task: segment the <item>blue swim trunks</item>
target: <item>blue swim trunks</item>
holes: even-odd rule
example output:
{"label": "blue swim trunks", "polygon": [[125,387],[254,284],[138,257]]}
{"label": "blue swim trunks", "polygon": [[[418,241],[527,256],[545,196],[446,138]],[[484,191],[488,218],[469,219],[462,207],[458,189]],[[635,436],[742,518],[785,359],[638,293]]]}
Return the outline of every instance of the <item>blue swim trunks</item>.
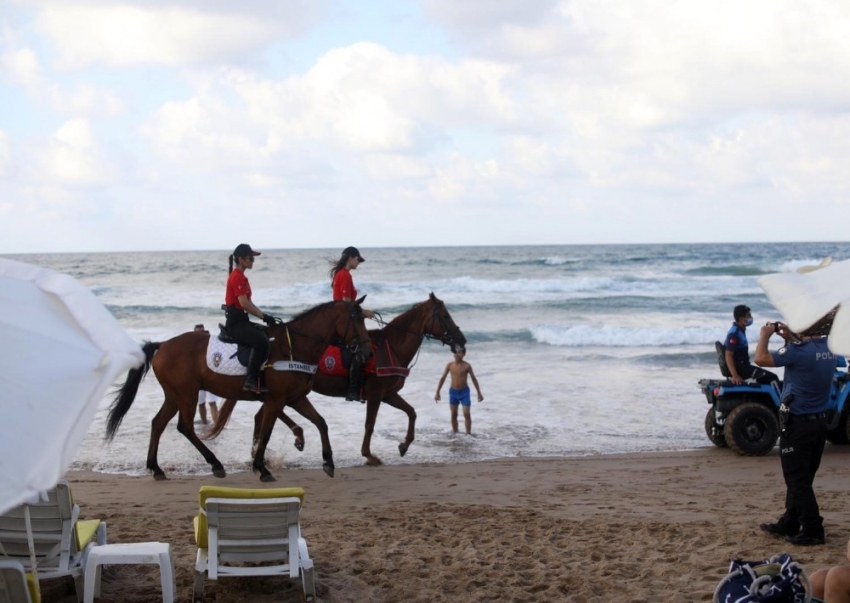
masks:
{"label": "blue swim trunks", "polygon": [[471,407],[470,391],[469,387],[459,390],[449,387],[449,404],[456,406],[459,404],[466,407]]}

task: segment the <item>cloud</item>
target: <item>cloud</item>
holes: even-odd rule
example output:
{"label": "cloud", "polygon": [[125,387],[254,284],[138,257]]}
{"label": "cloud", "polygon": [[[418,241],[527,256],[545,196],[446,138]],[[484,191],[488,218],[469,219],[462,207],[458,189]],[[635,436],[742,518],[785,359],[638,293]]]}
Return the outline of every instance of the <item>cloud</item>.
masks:
{"label": "cloud", "polygon": [[4,131],[0,130],[0,178],[5,177],[9,166],[11,162],[11,146],[8,135]]}
{"label": "cloud", "polygon": [[115,181],[117,175],[115,165],[107,158],[94,136],[88,119],[78,118],[64,123],[51,137],[41,159],[42,177],[59,185],[74,187],[91,187],[102,186]]}
{"label": "cloud", "polygon": [[189,101],[166,103],[142,129],[142,133],[162,155],[196,169],[218,171],[223,161],[231,167],[277,168],[281,165],[303,164],[314,154],[321,164],[330,156],[379,174],[374,165],[381,165],[380,178],[423,176],[428,172],[423,156],[448,144],[448,129],[462,124],[468,128],[513,119],[514,103],[501,84],[508,70],[498,65],[479,61],[450,62],[438,59],[396,54],[379,45],[362,43],[326,52],[306,74],[281,80],[265,79],[245,70],[223,69],[215,77],[195,80],[196,93]]}
{"label": "cloud", "polygon": [[288,1],[284,3],[257,2],[204,2],[200,1],[175,3],[154,1],[103,2],[76,0],[52,0],[41,3],[38,15],[38,27],[56,48],[56,64],[62,68],[75,69],[97,62],[113,67],[144,64],[172,66],[200,65],[239,61],[274,40],[295,35],[303,29],[323,2],[313,3],[303,0]]}
{"label": "cloud", "polygon": [[30,48],[17,48],[11,47],[0,54],[0,72],[4,72],[10,80],[23,87],[31,98],[47,103],[56,110],[64,114],[72,114],[76,116],[115,115],[122,112],[123,104],[116,94],[82,81],[74,82],[71,89],[51,81],[44,75],[37,54]]}

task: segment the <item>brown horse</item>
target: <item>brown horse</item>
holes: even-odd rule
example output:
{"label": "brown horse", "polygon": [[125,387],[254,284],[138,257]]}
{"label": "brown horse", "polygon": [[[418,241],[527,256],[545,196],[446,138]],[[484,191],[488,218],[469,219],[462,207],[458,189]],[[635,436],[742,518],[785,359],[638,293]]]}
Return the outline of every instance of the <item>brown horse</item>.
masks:
{"label": "brown horse", "polygon": [[[258,395],[242,390],[243,376],[227,376],[213,372],[207,367],[206,354],[209,338],[208,333],[188,332],[161,343],[146,342],[143,346],[146,358],[145,364],[130,371],[126,380],[116,395],[109,412],[106,437],[111,440],[135,398],[140,383],[151,366],[165,394],[163,406],[153,419],[147,464],[155,479],[167,478],[157,462],[158,441],[169,421],[179,412],[177,430],[193,444],[211,466],[215,477],[225,477],[225,470],[213,453],[203,444],[194,431],[194,420],[199,390],[205,390],[225,399],[262,400],[261,437],[252,468],[261,474],[261,481],[275,481],[265,466],[264,455],[276,418],[286,405],[291,405],[315,424],[321,433],[324,470],[331,477],[334,472],[333,458],[325,421],[306,399],[314,375],[305,372],[264,370],[269,393]],[[356,302],[329,302],[308,310],[286,323],[280,323],[266,328],[271,344],[268,362],[293,359],[308,365],[316,365],[327,346],[333,342],[339,342],[352,348],[366,358],[372,354],[362,314],[362,298]]]}
{"label": "brown horse", "polygon": [[[453,353],[466,345],[466,338],[455,324],[444,303],[431,293],[427,300],[417,304],[391,321],[382,329],[369,331],[378,367],[408,367],[416,356],[424,338],[434,338],[451,347]],[[406,377],[401,375],[381,376],[371,372],[365,376],[364,390],[367,403],[367,413],[364,438],[360,452],[366,459],[366,464],[373,466],[381,465],[382,461],[371,453],[370,444],[381,401],[401,410],[408,415],[408,429],[405,439],[398,447],[401,457],[405,455],[414,438],[416,411],[398,393],[404,386]],[[320,394],[332,397],[346,397],[348,378],[344,376],[333,376],[322,373],[321,369],[316,374],[312,389]],[[277,417],[291,428],[296,438],[295,445],[298,450],[303,450],[303,431],[282,410]],[[235,405],[234,401],[226,400],[220,411],[218,420],[210,434],[218,433],[225,424]],[[259,413],[255,417],[255,440],[258,436],[261,417]],[[306,394],[300,402],[309,403]],[[300,412],[298,405],[290,405]]]}

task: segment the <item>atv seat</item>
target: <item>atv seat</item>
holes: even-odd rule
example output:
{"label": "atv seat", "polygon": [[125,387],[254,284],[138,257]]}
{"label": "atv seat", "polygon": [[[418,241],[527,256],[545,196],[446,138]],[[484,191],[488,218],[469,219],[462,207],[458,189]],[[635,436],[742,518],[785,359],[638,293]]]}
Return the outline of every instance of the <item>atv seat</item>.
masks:
{"label": "atv seat", "polygon": [[723,343],[719,341],[715,341],[715,346],[718,362],[720,369],[722,375],[727,379],[731,379],[731,374],[726,363],[725,354],[725,347]]}

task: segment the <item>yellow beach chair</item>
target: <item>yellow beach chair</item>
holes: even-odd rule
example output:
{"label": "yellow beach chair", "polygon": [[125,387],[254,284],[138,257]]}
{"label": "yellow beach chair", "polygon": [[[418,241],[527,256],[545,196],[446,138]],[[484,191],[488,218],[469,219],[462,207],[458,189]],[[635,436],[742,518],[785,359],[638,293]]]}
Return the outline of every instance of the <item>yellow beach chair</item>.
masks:
{"label": "yellow beach chair", "polygon": [[[314,565],[309,556],[306,541],[302,536],[299,520],[305,492],[302,488],[251,489],[204,486],[199,491],[200,512],[194,519],[196,544],[198,548],[195,570],[194,601],[202,598],[206,573],[212,581],[221,577],[282,575],[294,580],[300,578],[305,598],[315,599]],[[234,565],[250,561],[250,566]],[[256,565],[275,561],[274,565]]]}
{"label": "yellow beach chair", "polygon": [[38,501],[22,505],[0,515],[0,562],[10,561],[20,563],[25,570],[35,573],[38,581],[68,576],[73,576],[75,582],[78,601],[82,601],[84,592],[84,576],[85,564],[90,548],[95,544],[106,544],[106,524],[99,520],[78,521],[80,510],[73,500],[68,482],[62,479],[54,489],[44,492]]}

